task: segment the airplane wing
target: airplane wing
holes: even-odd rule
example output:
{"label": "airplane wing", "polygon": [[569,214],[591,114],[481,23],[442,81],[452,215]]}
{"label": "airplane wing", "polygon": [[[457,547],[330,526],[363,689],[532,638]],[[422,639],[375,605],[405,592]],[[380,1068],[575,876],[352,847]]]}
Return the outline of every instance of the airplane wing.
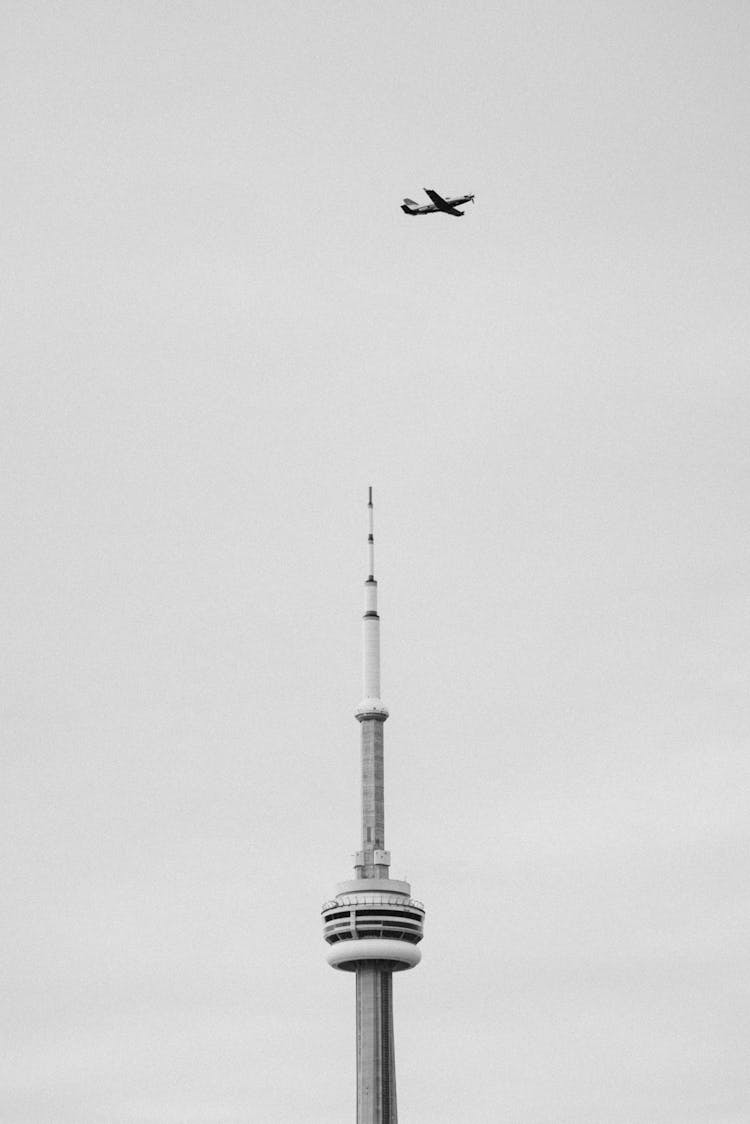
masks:
{"label": "airplane wing", "polygon": [[439,210],[455,216],[462,217],[464,212],[458,210],[453,207],[435,191],[431,189],[424,188],[425,192]]}

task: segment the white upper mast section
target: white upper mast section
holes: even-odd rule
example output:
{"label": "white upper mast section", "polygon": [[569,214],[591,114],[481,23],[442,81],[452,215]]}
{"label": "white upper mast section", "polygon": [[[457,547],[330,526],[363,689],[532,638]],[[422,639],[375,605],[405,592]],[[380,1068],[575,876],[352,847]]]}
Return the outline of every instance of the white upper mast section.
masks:
{"label": "white upper mast section", "polygon": [[372,496],[372,487],[369,487],[368,520],[369,524],[368,543],[368,575],[365,585],[365,610],[363,621],[363,698],[355,713],[357,718],[361,721],[368,717],[386,719],[389,713],[380,698],[380,620],[377,608],[377,583],[374,576],[374,516]]}
{"label": "white upper mast section", "polygon": [[372,497],[372,487],[369,488],[368,512],[369,524],[368,545],[369,567],[369,579],[374,581],[374,511]]}

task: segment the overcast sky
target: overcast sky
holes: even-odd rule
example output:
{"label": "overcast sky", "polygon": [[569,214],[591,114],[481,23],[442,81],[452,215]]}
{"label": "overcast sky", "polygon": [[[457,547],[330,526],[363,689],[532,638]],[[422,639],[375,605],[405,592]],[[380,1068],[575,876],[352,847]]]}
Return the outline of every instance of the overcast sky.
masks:
{"label": "overcast sky", "polygon": [[[4,533],[3,724],[0,1119],[10,1124],[350,1124],[354,1116],[354,984],[325,965],[319,910],[358,847],[358,723],[367,487],[374,485],[386,724],[386,829],[395,877],[407,876],[428,910],[421,967],[395,978],[397,1074],[403,1124],[746,1124],[750,1116],[748,569],[750,285],[750,10],[745,2],[226,2],[3,2],[2,184]],[[404,216],[398,204],[427,188],[477,195],[464,218]]]}

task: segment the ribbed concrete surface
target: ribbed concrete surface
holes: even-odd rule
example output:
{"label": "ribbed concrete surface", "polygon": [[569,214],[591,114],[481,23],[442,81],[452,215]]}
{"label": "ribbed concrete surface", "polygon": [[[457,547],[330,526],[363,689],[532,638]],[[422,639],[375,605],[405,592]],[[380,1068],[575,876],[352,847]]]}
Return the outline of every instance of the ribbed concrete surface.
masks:
{"label": "ribbed concrete surface", "polygon": [[363,872],[364,877],[388,877],[388,867],[373,865],[373,850],[385,848],[384,817],[384,752],[383,721],[376,719],[366,719],[361,722],[362,815],[362,848],[365,860]]}
{"label": "ribbed concrete surface", "polygon": [[392,995],[392,974],[376,965],[359,965],[356,974],[357,1055],[357,1124],[397,1124],[397,1115]]}

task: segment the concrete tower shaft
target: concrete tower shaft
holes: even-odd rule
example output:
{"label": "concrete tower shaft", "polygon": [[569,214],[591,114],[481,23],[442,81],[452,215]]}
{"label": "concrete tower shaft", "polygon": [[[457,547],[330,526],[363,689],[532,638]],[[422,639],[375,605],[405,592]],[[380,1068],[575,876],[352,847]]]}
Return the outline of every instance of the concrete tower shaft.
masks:
{"label": "concrete tower shaft", "polygon": [[397,1113],[394,1036],[393,1025],[392,972],[387,968],[376,965],[360,965],[356,974],[357,1096],[357,1124],[397,1124]]}

